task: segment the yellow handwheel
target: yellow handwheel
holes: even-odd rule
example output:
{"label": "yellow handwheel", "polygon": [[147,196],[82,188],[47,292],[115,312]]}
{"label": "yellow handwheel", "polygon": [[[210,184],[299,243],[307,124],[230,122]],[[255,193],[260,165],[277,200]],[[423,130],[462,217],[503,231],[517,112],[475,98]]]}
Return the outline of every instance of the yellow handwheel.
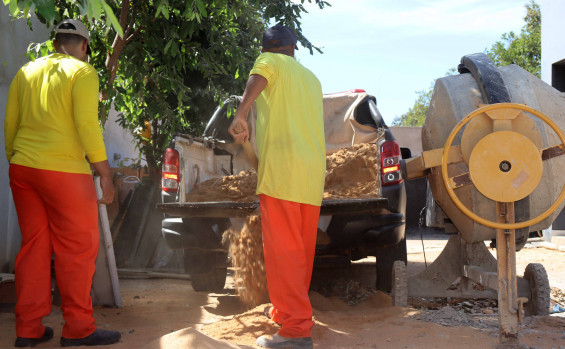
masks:
{"label": "yellow handwheel", "polygon": [[532,108],[525,105],[512,103],[498,103],[484,106],[479,108],[472,112],[460,121],[452,131],[449,136],[444,146],[441,166],[442,178],[443,182],[450,197],[458,209],[462,211],[465,215],[476,222],[491,228],[502,229],[517,229],[531,226],[541,221],[546,218],[553,212],[554,212],[565,198],[565,185],[563,188],[557,200],[543,213],[529,220],[521,222],[508,224],[494,222],[481,217],[474,213],[463,205],[449,184],[447,169],[447,161],[449,152],[454,138],[465,125],[475,117],[484,113],[498,109],[507,108],[516,109],[530,113],[539,118],[551,127],[560,139],[562,145],[565,146],[565,136],[559,127],[550,119],[542,113]]}

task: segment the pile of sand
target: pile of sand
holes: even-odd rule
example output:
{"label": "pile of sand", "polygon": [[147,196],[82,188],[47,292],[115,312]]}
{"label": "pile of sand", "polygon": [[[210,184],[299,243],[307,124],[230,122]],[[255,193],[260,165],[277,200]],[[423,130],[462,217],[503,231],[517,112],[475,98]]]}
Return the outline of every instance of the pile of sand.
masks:
{"label": "pile of sand", "polygon": [[[347,319],[354,320],[353,326],[373,321],[369,316],[377,316],[384,323],[387,317],[402,314],[403,310],[391,307],[392,300],[389,296],[381,292],[375,293],[364,302],[355,306],[348,305],[337,297],[325,297],[315,292],[310,292],[309,297],[313,309],[316,331],[313,335],[316,341],[321,340],[320,332],[325,333],[328,324],[337,320],[338,323],[347,323]],[[213,338],[242,346],[255,347],[256,338],[265,334],[274,334],[281,327],[264,316],[264,309],[271,304],[263,304],[231,318],[222,320],[211,324],[205,325],[199,330],[204,334]],[[347,337],[344,333],[337,331],[342,337]],[[338,348],[344,348],[350,346],[334,346]],[[326,348],[331,346],[320,346]]]}
{"label": "pile of sand", "polygon": [[246,171],[242,171],[237,175],[231,175],[217,178],[213,178],[196,185],[192,191],[186,196],[186,201],[191,202],[210,202],[223,201],[246,202],[252,202],[259,201],[255,193],[257,185],[257,174],[255,169],[251,168]]}
{"label": "pile of sand", "polygon": [[[326,173],[324,199],[336,199],[359,198],[378,197],[378,187],[379,163],[377,156],[377,146],[373,143],[365,143],[342,149],[326,157]],[[198,184],[187,196],[187,201],[196,202],[231,201],[238,202],[250,202],[259,201],[255,193],[257,182],[257,172],[252,168],[238,174],[211,179]]]}
{"label": "pile of sand", "polygon": [[223,235],[223,242],[225,246],[229,241],[229,254],[234,272],[234,283],[236,287],[238,296],[242,302],[249,306],[256,306],[268,301],[268,293],[264,262],[262,243],[262,239],[261,220],[259,215],[250,215],[247,219],[245,224],[241,231],[237,231],[232,228],[228,229]]}
{"label": "pile of sand", "polygon": [[326,174],[324,195],[324,199],[336,199],[359,198],[377,197],[379,193],[378,188],[378,178],[380,170],[379,162],[377,156],[377,146],[373,143],[365,143],[342,149],[326,157]]}

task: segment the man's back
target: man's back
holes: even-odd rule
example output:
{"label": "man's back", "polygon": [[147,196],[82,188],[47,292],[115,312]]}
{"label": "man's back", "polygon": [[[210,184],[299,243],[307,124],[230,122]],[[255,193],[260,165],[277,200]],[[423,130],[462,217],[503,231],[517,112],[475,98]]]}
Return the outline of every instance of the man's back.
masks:
{"label": "man's back", "polygon": [[315,75],[290,56],[276,53],[263,53],[257,60],[251,74],[260,74],[269,82],[257,100],[258,117],[257,122],[257,144],[259,156],[259,175],[257,193],[262,193],[281,199],[315,205],[320,205],[323,192],[325,169],[325,141],[323,123],[323,97],[320,83]]}
{"label": "man's back", "polygon": [[97,114],[98,100],[98,80],[97,73],[91,65],[70,56],[56,53],[29,63],[20,69],[12,83],[9,94],[5,125],[6,153],[11,163],[35,168],[75,173],[90,173],[90,169],[85,157],[86,153],[93,162],[105,157],[105,150],[100,134]]}

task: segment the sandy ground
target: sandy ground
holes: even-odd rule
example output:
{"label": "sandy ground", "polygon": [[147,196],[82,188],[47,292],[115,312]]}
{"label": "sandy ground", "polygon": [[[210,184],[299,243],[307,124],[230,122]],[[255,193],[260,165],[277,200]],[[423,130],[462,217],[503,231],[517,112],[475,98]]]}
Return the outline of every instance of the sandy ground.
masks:
{"label": "sandy ground", "polygon": [[[115,330],[122,332],[122,341],[111,348],[149,348],[153,349],[180,348],[255,348],[254,341],[257,336],[274,333],[278,327],[262,316],[264,305],[248,310],[238,300],[230,277],[225,292],[214,294],[199,293],[193,291],[188,280],[168,279],[121,279],[120,284],[124,307],[119,309],[97,307],[94,312],[98,327]],[[411,307],[401,308],[391,306],[389,296],[373,291],[372,295],[358,305],[350,306],[337,298],[327,298],[311,291],[315,322],[312,334],[316,348],[494,348],[498,342],[497,315],[477,315],[484,326],[453,326],[453,320],[451,327],[416,319],[426,311]],[[520,330],[520,342],[534,348],[565,348],[565,317],[553,316],[528,318]],[[529,262],[543,263],[548,273],[551,285],[565,289],[565,271],[564,264],[565,252],[538,247],[534,248],[525,248],[517,254],[517,270],[520,275]],[[368,288],[375,287],[374,259],[366,259],[347,268],[316,270],[313,279],[313,289],[327,282],[330,277],[337,280],[354,280]],[[0,348],[12,348],[15,338],[14,317],[10,309],[0,309]],[[412,275],[425,268],[421,242],[418,235],[408,241],[408,272]],[[54,307],[51,314],[43,322],[55,329],[55,339],[35,347],[39,348],[57,348],[63,321],[60,308]],[[447,240],[444,236],[428,237],[424,242],[428,264],[438,256]],[[223,341],[216,341],[203,333]]]}

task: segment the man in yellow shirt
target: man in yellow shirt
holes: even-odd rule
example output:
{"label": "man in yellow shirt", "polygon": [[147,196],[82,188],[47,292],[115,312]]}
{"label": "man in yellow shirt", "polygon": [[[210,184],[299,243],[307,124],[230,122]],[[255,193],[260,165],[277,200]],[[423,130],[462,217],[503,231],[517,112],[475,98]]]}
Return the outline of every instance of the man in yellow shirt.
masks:
{"label": "man in yellow shirt", "polygon": [[257,193],[260,198],[264,253],[269,294],[273,307],[267,312],[270,318],[281,325],[281,329],[272,336],[262,336],[257,339],[257,345],[269,348],[313,348],[311,329],[313,325],[311,305],[308,296],[314,258],[318,222],[325,181],[325,142],[323,116],[323,97],[320,83],[315,75],[295,60],[294,56],[297,40],[295,34],[286,26],[276,25],[265,32],[262,39],[262,53],[257,59],[252,70],[241,102],[229,130],[237,144],[248,140],[249,134],[246,118],[252,104],[256,99],[257,111],[256,135],[258,154],[258,176]]}
{"label": "man in yellow shirt", "polygon": [[[55,254],[55,273],[62,300],[64,323],[61,340],[61,346],[92,345],[104,345],[119,342],[120,332],[96,329],[90,294],[99,240],[97,203],[108,204],[112,202],[114,194],[112,178],[98,121],[98,76],[94,68],[87,63],[89,34],[85,26],[78,20],[65,20],[58,25],[54,42],[56,53],[28,63],[19,70],[10,86],[6,110],[4,130],[6,155],[10,165],[9,171],[10,183],[22,236],[21,248],[17,256],[15,268],[17,300],[16,309],[16,347],[32,347],[53,337],[53,329],[42,325],[42,318],[51,312],[51,257]],[[103,197],[97,201],[90,164],[100,176]]]}

